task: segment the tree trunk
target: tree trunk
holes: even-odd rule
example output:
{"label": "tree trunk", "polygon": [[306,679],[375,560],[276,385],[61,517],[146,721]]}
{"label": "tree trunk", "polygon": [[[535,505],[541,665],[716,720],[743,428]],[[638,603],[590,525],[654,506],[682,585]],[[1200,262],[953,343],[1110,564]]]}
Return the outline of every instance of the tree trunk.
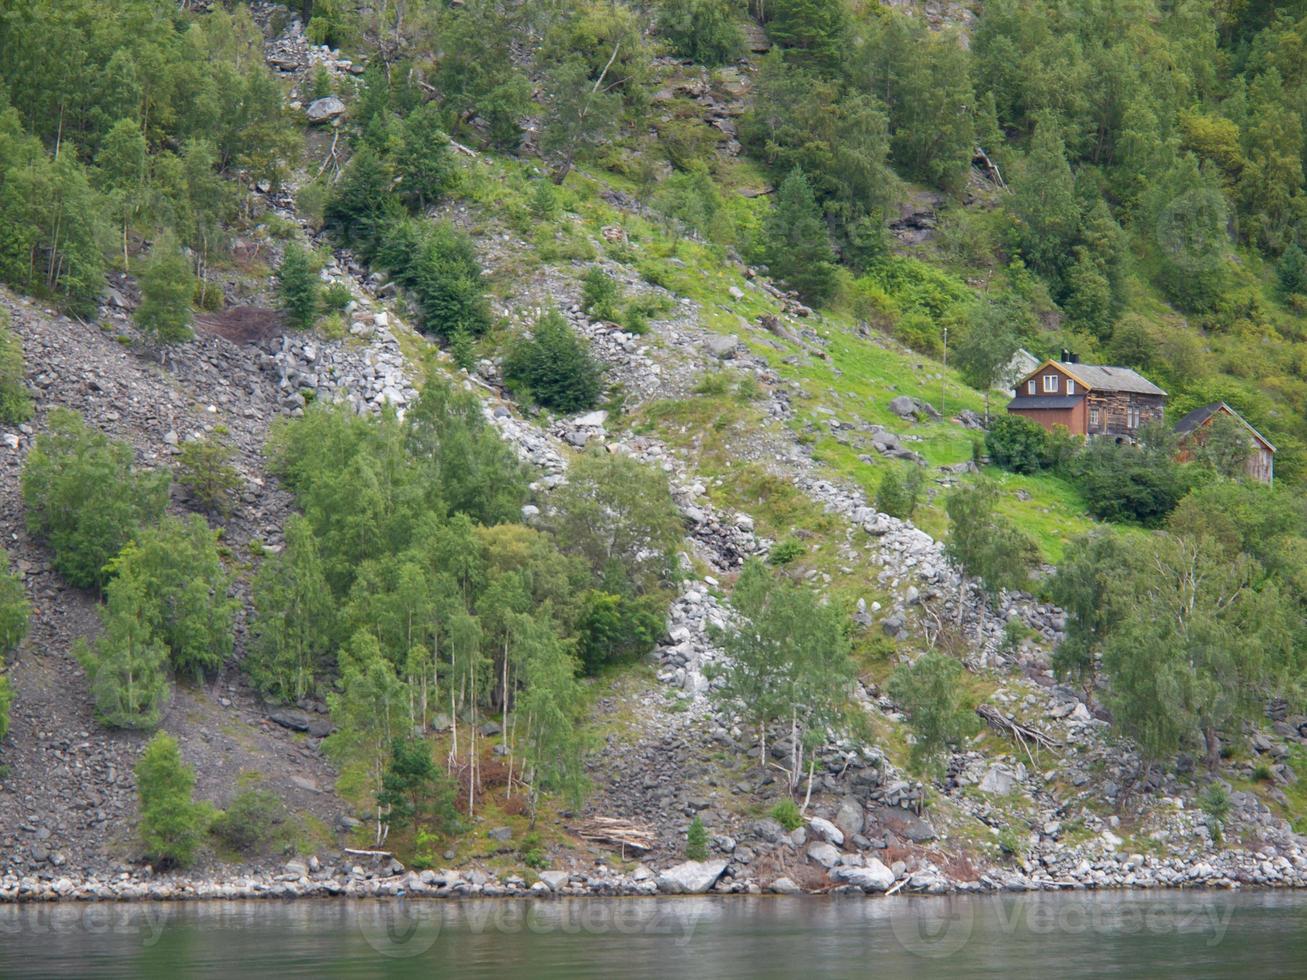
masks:
{"label": "tree trunk", "polygon": [[1202,729],[1206,747],[1206,762],[1208,769],[1213,771],[1217,769],[1220,759],[1220,739],[1214,727],[1208,726]]}

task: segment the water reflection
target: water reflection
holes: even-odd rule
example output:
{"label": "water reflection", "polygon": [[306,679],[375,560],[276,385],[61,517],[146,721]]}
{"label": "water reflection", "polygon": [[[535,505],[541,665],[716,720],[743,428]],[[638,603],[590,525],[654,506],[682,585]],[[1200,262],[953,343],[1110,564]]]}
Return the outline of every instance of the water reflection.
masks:
{"label": "water reflection", "polygon": [[135,977],[218,976],[575,977],[769,977],[816,976],[1067,978],[1112,976],[1263,977],[1307,975],[1307,895],[1204,893],[1062,894],[937,898],[712,898],[441,901],[437,900],[75,904],[0,906],[0,976]]}

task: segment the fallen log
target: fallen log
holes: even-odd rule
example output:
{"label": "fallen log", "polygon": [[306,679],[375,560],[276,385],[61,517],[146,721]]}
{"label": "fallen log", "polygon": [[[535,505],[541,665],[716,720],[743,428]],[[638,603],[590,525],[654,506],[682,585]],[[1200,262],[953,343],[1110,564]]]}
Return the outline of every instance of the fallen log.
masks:
{"label": "fallen log", "polygon": [[652,828],[623,819],[607,817],[593,817],[570,828],[578,837],[589,842],[608,845],[617,845],[623,849],[623,856],[627,847],[642,853],[652,850],[656,843],[656,835]]}
{"label": "fallen log", "polygon": [[989,727],[1019,743],[1026,752],[1033,766],[1034,758],[1029,747],[1030,743],[1050,750],[1059,747],[1061,743],[1039,730],[1016,721],[989,704],[979,704],[975,710],[978,716],[984,720]]}

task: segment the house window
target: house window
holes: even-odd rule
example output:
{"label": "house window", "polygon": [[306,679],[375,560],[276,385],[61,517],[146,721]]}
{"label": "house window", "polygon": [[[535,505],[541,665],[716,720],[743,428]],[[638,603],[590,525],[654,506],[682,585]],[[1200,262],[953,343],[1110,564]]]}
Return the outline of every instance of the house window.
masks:
{"label": "house window", "polygon": [[1070,396],[1075,394],[1075,383],[1073,379],[1068,379],[1066,383],[1066,394]]}
{"label": "house window", "polygon": [[1127,427],[1132,430],[1138,428],[1140,424],[1140,410],[1134,406],[1128,407],[1128,414]]}
{"label": "house window", "polygon": [[1096,406],[1089,409],[1089,423],[1091,427],[1097,427],[1099,424],[1099,410]]}
{"label": "house window", "polygon": [[1043,381],[1043,389],[1045,393],[1056,393],[1058,390],[1058,376],[1055,374],[1045,374]]}
{"label": "house window", "polygon": [[1027,388],[1028,394],[1032,396],[1036,394],[1036,383],[1034,379],[1030,379],[1027,384]]}

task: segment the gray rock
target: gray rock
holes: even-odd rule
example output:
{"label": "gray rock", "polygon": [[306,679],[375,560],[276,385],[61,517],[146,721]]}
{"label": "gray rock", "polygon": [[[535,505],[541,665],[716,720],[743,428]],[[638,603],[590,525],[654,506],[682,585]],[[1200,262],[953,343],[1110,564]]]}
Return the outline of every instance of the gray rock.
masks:
{"label": "gray rock", "polygon": [[827,842],[838,847],[844,845],[845,835],[835,824],[821,817],[813,817],[809,822],[808,826],[813,833]]}
{"label": "gray rock", "polygon": [[513,834],[511,827],[502,826],[504,827],[497,827],[487,831],[487,837],[496,841],[505,842],[512,840]]}
{"label": "gray rock", "polygon": [[1019,779],[1018,774],[1008,767],[999,763],[994,763],[987,770],[981,782],[979,787],[982,792],[1004,795],[1009,795],[1016,787]]}
{"label": "gray rock", "polygon": [[344,114],[347,106],[339,99],[333,95],[313,101],[306,109],[306,114],[309,122],[314,125],[326,123]]}
{"label": "gray rock", "polygon": [[579,427],[592,428],[601,428],[605,425],[607,417],[607,412],[602,410],[596,410],[580,416],[574,420],[574,424]]}
{"label": "gray rock", "polygon": [[865,826],[865,815],[863,807],[857,800],[846,798],[841,802],[834,819],[835,825],[841,829],[847,838],[861,834]]}
{"label": "gray rock", "polygon": [[723,859],[704,861],[687,861],[665,870],[658,876],[657,885],[659,891],[668,894],[700,894],[708,891],[724,873],[728,863]]}
{"label": "gray rock", "polygon": [[834,882],[854,885],[868,892],[884,892],[893,885],[895,877],[892,871],[877,858],[867,858],[865,866],[857,867],[842,865],[831,870],[830,879]]}
{"label": "gray rock", "polygon": [[541,871],[539,877],[541,882],[545,884],[551,892],[558,892],[567,882],[570,876],[567,872],[556,870]]}
{"label": "gray rock", "polygon": [[787,895],[794,895],[802,893],[800,887],[791,879],[787,877],[782,877],[774,880],[769,887],[773,893]]}
{"label": "gray rock", "polygon": [[739,338],[735,335],[719,335],[713,334],[705,338],[704,343],[705,348],[715,357],[722,359],[728,359],[733,357],[739,345]]}
{"label": "gray rock", "polygon": [[840,862],[840,852],[835,847],[828,843],[820,841],[814,841],[807,846],[806,851],[807,858],[827,869],[834,867]]}

